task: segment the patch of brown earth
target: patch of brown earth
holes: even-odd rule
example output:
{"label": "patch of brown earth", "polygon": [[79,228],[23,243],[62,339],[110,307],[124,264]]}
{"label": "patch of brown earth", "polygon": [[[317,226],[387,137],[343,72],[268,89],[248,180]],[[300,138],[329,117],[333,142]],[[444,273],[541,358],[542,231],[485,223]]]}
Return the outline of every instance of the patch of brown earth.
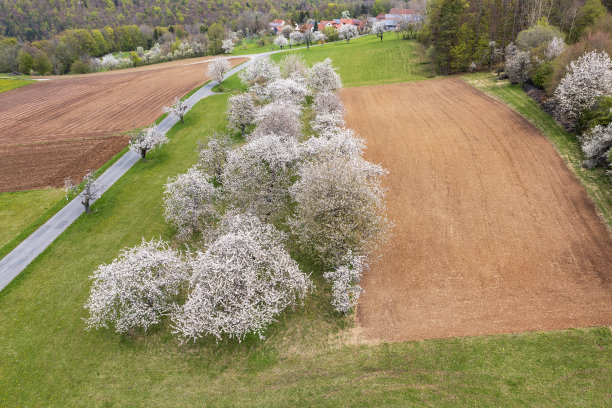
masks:
{"label": "patch of brown earth", "polygon": [[393,341],[598,326],[612,324],[612,239],[585,190],[570,172],[549,141],[533,126],[508,107],[455,78],[402,84],[344,89],[342,95],[346,108],[346,124],[367,140],[367,158],[388,168],[388,212],[397,227],[380,260],[374,264],[362,281],[365,292],[358,305],[357,317],[366,338]]}

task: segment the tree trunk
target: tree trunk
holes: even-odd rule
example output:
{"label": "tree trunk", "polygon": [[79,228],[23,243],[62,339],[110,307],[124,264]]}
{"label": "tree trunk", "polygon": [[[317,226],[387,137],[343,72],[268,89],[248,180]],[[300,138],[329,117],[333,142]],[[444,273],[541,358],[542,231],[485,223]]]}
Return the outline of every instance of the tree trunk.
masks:
{"label": "tree trunk", "polygon": [[180,116],[181,124],[184,124],[184,116],[182,115]]}
{"label": "tree trunk", "polygon": [[90,208],[89,199],[85,198],[84,198],[82,202],[83,206],[84,204],[86,214],[89,214],[90,212]]}
{"label": "tree trunk", "polygon": [[246,125],[242,124],[244,125],[241,125],[241,128],[242,138],[246,137],[245,136],[245,129]]}
{"label": "tree trunk", "polygon": [[147,150],[142,148],[140,149],[141,157],[142,161],[146,161],[146,154]]}

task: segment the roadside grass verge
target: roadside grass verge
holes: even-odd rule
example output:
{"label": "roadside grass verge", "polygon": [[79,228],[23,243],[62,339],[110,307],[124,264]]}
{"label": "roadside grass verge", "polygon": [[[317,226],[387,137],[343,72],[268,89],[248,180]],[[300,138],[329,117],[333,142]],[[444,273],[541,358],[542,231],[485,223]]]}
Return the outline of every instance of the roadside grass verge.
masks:
{"label": "roadside grass verge", "polygon": [[0,93],[2,93],[14,89],[28,85],[35,82],[34,80],[26,79],[0,78]]}
{"label": "roadside grass verge", "polygon": [[508,80],[498,81],[493,74],[485,73],[478,73],[461,76],[464,81],[507,104],[537,127],[553,144],[559,154],[573,173],[585,188],[598,209],[609,229],[612,233],[612,179],[604,169],[585,169],[580,165],[584,159],[580,144],[576,137],[563,128],[532,99],[527,95],[520,85],[510,84]]}
{"label": "roadside grass verge", "polygon": [[147,161],[137,163],[92,206],[92,213],[79,218],[0,295],[0,406],[176,407],[209,406],[391,406],[422,405],[447,406],[487,404],[491,406],[544,405],[567,406],[603,406],[609,402],[612,385],[609,362],[612,358],[612,333],[606,328],[397,343],[360,344],[350,318],[336,316],[329,303],[329,287],[304,259],[301,266],[312,275],[318,290],[306,299],[303,306],[286,312],[266,331],[264,340],[249,336],[242,342],[205,340],[180,346],[167,321],[145,334],[118,335],[108,330],[85,332],[83,305],[89,295],[91,274],[100,263],[112,261],[123,247],[137,245],[143,237],[172,239],[172,229],[163,221],[162,190],[167,179],[185,170],[197,161],[197,141],[226,126],[224,113],[229,95],[216,95],[199,102],[168,134],[172,142],[147,155]]}

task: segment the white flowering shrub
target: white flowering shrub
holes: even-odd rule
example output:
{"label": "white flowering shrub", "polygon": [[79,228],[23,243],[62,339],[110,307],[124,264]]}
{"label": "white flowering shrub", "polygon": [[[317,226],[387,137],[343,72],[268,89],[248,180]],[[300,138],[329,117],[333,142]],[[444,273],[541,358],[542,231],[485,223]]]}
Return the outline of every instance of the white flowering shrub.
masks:
{"label": "white flowering shrub", "polygon": [[164,216],[167,222],[177,227],[179,238],[186,238],[197,231],[203,232],[219,218],[215,203],[218,197],[218,192],[212,183],[208,181],[209,176],[196,166],[191,168],[186,172],[168,180],[164,190]]}
{"label": "white flowering shrub", "polygon": [[234,48],[234,43],[232,39],[227,39],[222,42],[222,48],[225,54],[231,54]]}
{"label": "white flowering shrub", "polygon": [[295,214],[289,221],[291,229],[302,249],[323,265],[338,266],[343,258],[351,251],[356,254],[366,254],[371,252],[385,237],[389,225],[385,211],[384,191],[380,184],[383,176],[387,173],[381,166],[369,162],[358,156],[349,155],[323,160],[305,161],[298,170],[299,180],[289,189],[296,204]]}
{"label": "white flowering shrub", "polygon": [[328,160],[336,158],[359,157],[363,154],[365,147],[365,140],[356,136],[353,130],[345,128],[341,128],[331,132],[324,133],[319,137],[312,137],[300,144],[300,154],[303,159],[308,160]]}
{"label": "white flowering shrub", "polygon": [[302,78],[306,79],[308,75],[308,67],[302,55],[294,53],[291,53],[281,59],[280,64],[280,70],[283,78]]}
{"label": "white flowering shrub", "polygon": [[131,135],[129,145],[130,150],[140,154],[143,161],[145,161],[147,152],[165,144],[169,141],[165,134],[157,126],[153,125],[148,128],[143,129],[135,132]]}
{"label": "white flowering shrub", "polygon": [[260,222],[256,217],[248,215],[230,215],[223,220],[220,236],[205,251],[197,253],[191,264],[193,275],[190,283],[191,289],[185,304],[172,315],[175,331],[184,341],[193,340],[209,335],[220,339],[224,336],[241,340],[249,333],[255,333],[262,337],[264,331],[284,309],[295,304],[306,296],[312,285],[309,279],[299,268],[283,246],[285,236],[271,225]]}
{"label": "white flowering shrub", "polygon": [[227,115],[229,124],[231,128],[241,131],[242,137],[244,137],[246,128],[254,123],[256,110],[252,95],[246,93],[231,96],[228,100],[228,104]]}
{"label": "white flowering shrub", "polygon": [[593,51],[583,55],[575,61],[571,62],[566,75],[561,81],[554,94],[557,101],[557,108],[555,113],[558,119],[571,127],[575,125],[583,110],[591,108],[598,97],[612,94],[612,62],[608,54],[604,52],[598,53]]}
{"label": "white flowering shrub", "polygon": [[342,84],[341,79],[332,64],[331,60],[328,58],[321,62],[314,64],[310,70],[308,76],[308,84],[313,91],[317,92],[334,92],[342,88]]}
{"label": "white flowering shrub", "polygon": [[283,35],[279,35],[275,38],[274,43],[274,44],[282,49],[289,44],[289,42]]}
{"label": "white flowering shrub", "polygon": [[343,24],[338,31],[339,37],[339,38],[343,39],[347,41],[348,44],[349,40],[358,36],[358,32],[357,27],[351,24]]}
{"label": "white flowering shrub", "polygon": [[186,101],[182,101],[179,97],[175,97],[174,101],[172,106],[163,108],[163,112],[167,114],[172,117],[179,118],[182,124],[184,121],[184,116],[189,109],[189,105]]}
{"label": "white flowering shrub", "polygon": [[280,68],[272,61],[268,55],[257,58],[249,64],[240,72],[239,76],[241,80],[245,85],[249,86],[256,84],[264,85],[270,81],[280,77]]}
{"label": "white flowering shrub", "polygon": [[214,80],[221,84],[226,73],[230,71],[231,67],[230,62],[226,59],[215,59],[209,63],[208,72],[209,76]]}
{"label": "white flowering shrub", "polygon": [[146,330],[151,326],[159,323],[162,317],[170,313],[175,306],[176,299],[189,276],[187,266],[178,253],[161,240],[154,240],[147,242],[143,241],[141,245],[123,250],[117,259],[109,264],[100,265],[91,277],[93,281],[90,296],[84,307],[90,312],[87,321],[87,329],[108,328],[112,325],[118,333],[125,333],[137,327]]}
{"label": "white flowering shrub", "polygon": [[263,92],[265,95],[265,99],[271,101],[287,102],[293,105],[299,106],[305,102],[305,98],[310,93],[306,85],[306,80],[298,75],[294,75],[289,78],[279,78],[274,80],[267,84]]}
{"label": "white flowering shrub", "polygon": [[612,146],[612,122],[605,126],[597,125],[585,136],[581,146],[585,156],[584,166],[588,168],[592,168],[609,163]]}
{"label": "white flowering shrub", "polygon": [[304,42],[304,36],[301,32],[297,31],[293,31],[290,35],[289,40],[291,45],[298,45]]}
{"label": "white flowering shrub", "polygon": [[315,115],[314,119],[311,123],[311,127],[315,132],[320,133],[327,133],[332,132],[336,130],[345,126],[345,122],[342,114],[334,112],[335,113],[323,113]]}
{"label": "white flowering shrub", "polygon": [[258,136],[241,147],[230,152],[222,177],[222,185],[228,199],[233,207],[249,211],[265,221],[286,211],[289,203],[289,188],[292,182],[292,178],[295,173],[296,162],[300,156],[300,150],[297,141],[292,138],[286,138],[272,134]]}
{"label": "white flowering shrub", "polygon": [[312,106],[314,111],[315,115],[331,113],[339,114],[344,115],[344,107],[343,103],[337,93],[333,92],[320,92],[314,97]]}
{"label": "white flowering shrub", "polygon": [[283,137],[298,139],[301,135],[300,109],[295,105],[281,101],[276,101],[263,106],[257,111],[255,119],[256,127],[252,136],[259,136],[273,134]]}
{"label": "white flowering shrub", "polygon": [[382,42],[384,34],[386,31],[386,27],[385,22],[381,21],[377,21],[373,23],[372,28],[372,34],[373,34],[380,38],[381,42]]}
{"label": "white flowering shrub", "polygon": [[356,304],[363,290],[359,284],[363,273],[367,266],[365,256],[356,256],[349,252],[342,262],[342,264],[334,270],[323,274],[324,278],[332,283],[332,304],[337,312],[342,313],[347,313],[351,311]]}
{"label": "white flowering shrub", "polygon": [[227,158],[232,148],[232,142],[230,136],[224,133],[215,133],[209,140],[206,146],[200,144],[199,149],[199,155],[198,166],[204,173],[212,175],[218,181],[219,181],[224,169]]}
{"label": "white flowering shrub", "polygon": [[[87,214],[90,212],[90,203],[100,197],[102,190],[102,185],[96,181],[95,177],[93,172],[88,172],[83,179],[81,183],[74,183],[69,177],[65,181],[65,185],[64,189],[66,193],[66,198],[69,199],[71,195],[76,194],[81,199],[81,203],[84,207]],[[83,188],[80,192],[79,185],[79,184],[83,183]]]}
{"label": "white flowering shrub", "polygon": [[525,83],[528,79],[531,66],[530,55],[529,51],[518,51],[518,50],[508,55],[507,53],[506,56],[505,71],[509,79],[512,83],[521,84]]}
{"label": "white flowering shrub", "polygon": [[556,58],[561,55],[564,51],[566,47],[564,40],[560,37],[554,37],[549,43],[545,51],[545,56],[548,60],[552,60]]}
{"label": "white flowering shrub", "polygon": [[119,68],[120,62],[120,60],[115,57],[111,54],[108,54],[103,56],[100,60],[100,65],[102,69],[108,69],[110,70]]}
{"label": "white flowering shrub", "polygon": [[314,31],[313,42],[317,43],[324,42],[325,42],[327,38],[325,34],[324,33],[320,31],[316,31],[315,33]]}

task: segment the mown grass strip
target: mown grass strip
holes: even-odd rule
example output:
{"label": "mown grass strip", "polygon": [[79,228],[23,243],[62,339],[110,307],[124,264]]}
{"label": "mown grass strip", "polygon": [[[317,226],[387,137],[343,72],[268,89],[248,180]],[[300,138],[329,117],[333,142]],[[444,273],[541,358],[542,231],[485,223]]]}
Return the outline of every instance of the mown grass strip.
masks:
{"label": "mown grass strip", "polygon": [[466,81],[477,88],[507,104],[537,127],[553,144],[557,151],[577,178],[585,188],[598,209],[608,228],[612,233],[612,179],[604,169],[584,169],[581,164],[584,159],[580,144],[576,137],[568,132],[553,119],[550,115],[543,111],[539,105],[525,93],[521,86],[510,84],[507,80],[498,82],[493,74],[483,73],[469,74],[461,77]]}

